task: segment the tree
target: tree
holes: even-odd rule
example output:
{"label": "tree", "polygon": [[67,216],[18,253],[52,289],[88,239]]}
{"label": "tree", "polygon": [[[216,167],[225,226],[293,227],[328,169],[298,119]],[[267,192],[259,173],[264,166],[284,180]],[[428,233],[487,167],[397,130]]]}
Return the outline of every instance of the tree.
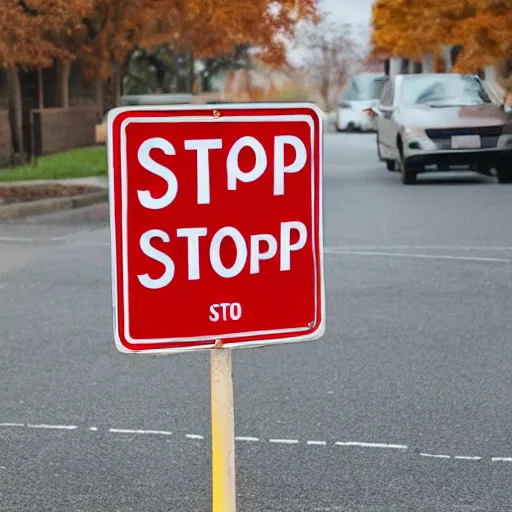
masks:
{"label": "tree", "polygon": [[304,55],[299,59],[302,66],[308,73],[311,79],[316,83],[325,107],[330,109],[333,95],[342,87],[355,67],[357,62],[361,59],[360,49],[353,39],[349,25],[324,20],[320,23],[315,25],[307,25],[298,39],[300,43],[298,49]]}
{"label": "tree", "polygon": [[372,14],[373,30],[372,39],[375,48],[393,55],[419,60],[426,53],[439,53],[440,45],[452,45],[461,46],[462,50],[458,58],[456,69],[460,71],[473,72],[486,65],[492,65],[512,52],[512,6],[509,0],[431,0],[379,0],[374,4]]}
{"label": "tree", "polygon": [[2,36],[0,42],[0,67],[6,69],[9,80],[10,100],[14,120],[13,138],[15,147],[23,164],[25,160],[24,150],[21,88],[19,78],[19,69],[27,67],[41,67],[50,66],[54,58],[66,59],[73,56],[63,43],[63,36],[69,36],[80,27],[80,20],[90,7],[89,0],[2,0],[0,8],[0,32]]}

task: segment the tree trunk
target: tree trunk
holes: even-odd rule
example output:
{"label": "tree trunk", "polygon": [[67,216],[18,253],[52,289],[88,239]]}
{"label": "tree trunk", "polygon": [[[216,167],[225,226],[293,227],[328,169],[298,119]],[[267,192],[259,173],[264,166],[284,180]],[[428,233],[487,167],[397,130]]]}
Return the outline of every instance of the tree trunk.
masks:
{"label": "tree trunk", "polygon": [[97,107],[98,113],[101,118],[103,117],[104,109],[104,99],[103,80],[99,73],[95,79],[95,102]]}
{"label": "tree trunk", "polygon": [[24,148],[23,127],[23,111],[21,89],[19,71],[17,67],[11,67],[7,69],[9,84],[10,99],[11,117],[14,148],[19,155],[20,163],[25,165],[26,161]]}
{"label": "tree trunk", "polygon": [[38,107],[41,111],[44,107],[44,87],[43,76],[43,72],[41,67],[38,67],[37,71],[38,83]]}
{"label": "tree trunk", "polygon": [[115,105],[116,107],[120,106],[122,93],[122,88],[121,67],[119,63],[115,63],[114,66],[113,83],[114,81],[114,91]]}
{"label": "tree trunk", "polygon": [[192,95],[194,91],[195,75],[195,60],[194,53],[190,51],[189,60],[189,66],[188,87],[188,92]]}
{"label": "tree trunk", "polygon": [[69,78],[71,63],[66,60],[59,63],[59,80],[60,102],[60,106],[63,108],[69,108]]}

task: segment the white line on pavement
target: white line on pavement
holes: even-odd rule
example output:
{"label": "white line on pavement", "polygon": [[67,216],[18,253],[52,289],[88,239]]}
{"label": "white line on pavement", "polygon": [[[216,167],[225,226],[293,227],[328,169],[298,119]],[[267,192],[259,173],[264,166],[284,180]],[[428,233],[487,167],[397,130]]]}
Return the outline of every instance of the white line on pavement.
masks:
{"label": "white line on pavement", "polygon": [[38,424],[27,424],[28,429],[29,428],[47,429],[68,430],[73,430],[77,429],[77,425],[60,425]]}
{"label": "white line on pavement", "polygon": [[420,456],[429,458],[440,459],[451,459],[451,455],[435,454],[423,453],[419,453]]}
{"label": "white line on pavement", "polygon": [[439,250],[462,251],[467,252],[471,251],[478,252],[485,252],[489,251],[494,252],[507,252],[512,251],[512,247],[504,246],[460,246],[438,245],[348,245],[350,246],[326,247],[326,249],[341,250],[383,251],[396,250],[408,250],[412,251],[417,250]]}
{"label": "white line on pavement", "polygon": [[405,445],[394,444],[380,443],[358,442],[336,442],[335,444],[336,446],[353,447],[358,447],[377,448],[388,449],[407,450],[409,446]]}
{"label": "white line on pavement", "polygon": [[14,237],[10,237],[0,236],[0,243],[3,242],[11,243],[15,242],[24,243],[30,243],[36,240],[32,238]]}
{"label": "white line on pavement", "polygon": [[[14,422],[0,423],[0,427],[9,428],[21,428],[78,431],[82,428],[92,432],[97,432],[99,429],[95,426],[87,426],[79,427],[75,425],[45,424],[29,424]],[[408,452],[409,446],[402,444],[395,444],[349,441],[339,441],[334,443],[335,446],[360,448],[397,450],[402,452]],[[171,436],[172,432],[164,430],[134,429],[129,429],[109,428],[108,432],[115,434],[146,435],[163,436]],[[483,461],[483,456],[463,456],[461,455],[453,456],[445,454],[436,454],[425,452],[415,452],[414,455],[432,459],[466,461]],[[267,443],[276,444],[297,445],[301,443],[299,439],[277,439],[268,439]],[[237,436],[234,441],[241,442],[260,442],[261,438],[245,436]],[[309,440],[304,443],[308,446],[327,446],[329,442],[318,440]],[[496,462],[508,462],[512,463],[512,457],[492,457],[489,461]],[[204,440],[205,436],[194,434],[185,434],[184,438],[195,440]]]}
{"label": "white line on pavement", "polygon": [[346,255],[387,257],[398,258],[409,258],[429,260],[441,260],[464,261],[480,262],[499,263],[511,263],[512,259],[479,257],[470,257],[447,255],[436,255],[405,253],[384,252],[368,251],[358,251],[331,249],[327,249],[323,251],[327,254]]}
{"label": "white line on pavement", "polygon": [[108,431],[112,433],[126,434],[130,434],[151,435],[172,435],[172,432],[166,431],[151,430],[131,429],[118,429],[112,428]]}

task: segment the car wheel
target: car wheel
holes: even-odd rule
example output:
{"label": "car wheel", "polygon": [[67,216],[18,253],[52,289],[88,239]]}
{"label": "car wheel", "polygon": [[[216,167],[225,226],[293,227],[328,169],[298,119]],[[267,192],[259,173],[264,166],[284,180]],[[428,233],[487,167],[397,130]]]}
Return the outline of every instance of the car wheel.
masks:
{"label": "car wheel", "polygon": [[403,152],[401,141],[399,141],[398,146],[400,157],[399,165],[400,165],[401,178],[403,185],[414,185],[417,181],[417,173],[415,169],[408,165],[404,159]]}
{"label": "car wheel", "polygon": [[504,163],[500,163],[496,168],[497,175],[498,181],[501,184],[508,184],[512,183],[512,167],[510,164]]}
{"label": "car wheel", "polygon": [[386,164],[387,170],[391,172],[395,172],[396,170],[396,162],[393,160],[385,160]]}

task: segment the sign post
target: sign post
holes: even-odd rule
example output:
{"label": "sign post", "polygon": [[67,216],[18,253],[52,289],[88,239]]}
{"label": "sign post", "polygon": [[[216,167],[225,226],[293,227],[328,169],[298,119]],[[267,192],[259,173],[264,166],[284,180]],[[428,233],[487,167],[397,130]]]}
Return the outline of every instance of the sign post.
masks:
{"label": "sign post", "polygon": [[308,341],[322,337],[325,327],[322,213],[322,115],[312,104],[246,104],[127,107],[111,110],[108,119],[108,146],[111,222],[114,336],[118,350],[131,354],[168,354],[176,352],[211,349],[213,512],[235,512],[236,506],[234,452],[234,427],[231,349]]}
{"label": "sign post", "polygon": [[211,350],[210,366],[211,370],[211,413],[212,435],[212,492],[213,512],[236,512],[235,454],[234,409],[232,371],[232,349],[225,349],[221,347]]}

